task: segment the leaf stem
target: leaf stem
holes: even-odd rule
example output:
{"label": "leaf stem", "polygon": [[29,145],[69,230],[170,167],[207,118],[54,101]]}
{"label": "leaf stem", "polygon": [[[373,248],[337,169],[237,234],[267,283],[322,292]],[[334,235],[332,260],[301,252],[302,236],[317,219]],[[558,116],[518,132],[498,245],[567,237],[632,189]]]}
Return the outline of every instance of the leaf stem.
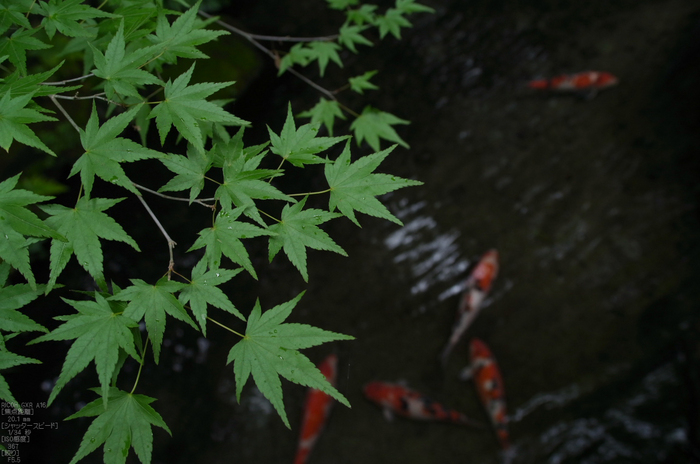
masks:
{"label": "leaf stem", "polygon": [[205,318],[210,321],[231,332],[241,337],[242,338],[246,338],[246,336],[242,334],[215,320],[208,316]]}
{"label": "leaf stem", "polygon": [[176,244],[176,242],[172,240],[165,230],[160,222],[145,201],[140,193],[137,197],[141,202],[164,236],[168,244],[169,257],[170,257],[168,268],[168,280],[171,280],[171,278],[174,267],[173,249]]}
{"label": "leaf stem", "polygon": [[143,366],[144,365],[146,352],[149,340],[149,337],[147,337],[144,346],[144,348],[141,355],[141,360],[135,381],[131,391],[130,390],[130,394],[133,394],[139,381]]}
{"label": "leaf stem", "polygon": [[302,193],[288,194],[290,196],[305,196],[309,195],[322,194],[330,192],[333,189],[329,188],[321,191],[309,192]]}
{"label": "leaf stem", "polygon": [[172,196],[163,194],[159,192],[150,189],[146,187],[133,182],[131,183],[139,189],[150,193],[163,198],[180,201],[187,202],[193,202],[214,210],[216,206],[212,204],[205,203],[205,201],[214,201],[216,198],[211,198],[190,200],[186,198]]}
{"label": "leaf stem", "polygon": [[360,114],[359,114],[341,103],[341,102],[338,101],[338,104],[341,108],[342,109],[356,118],[360,118]]}
{"label": "leaf stem", "polygon": [[282,221],[269,214],[262,210],[258,208],[258,211],[264,215],[275,221],[279,223],[283,222]]}

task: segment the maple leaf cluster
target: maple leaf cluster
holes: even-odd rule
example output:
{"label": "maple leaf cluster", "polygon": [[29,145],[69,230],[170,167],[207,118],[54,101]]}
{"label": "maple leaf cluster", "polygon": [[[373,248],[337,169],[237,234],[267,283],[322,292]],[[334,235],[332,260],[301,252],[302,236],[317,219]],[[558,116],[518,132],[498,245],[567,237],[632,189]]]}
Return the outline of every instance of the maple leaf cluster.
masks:
{"label": "maple leaf cluster", "polygon": [[[269,142],[247,147],[243,138],[249,123],[227,110],[225,101],[210,99],[213,94],[235,82],[199,82],[195,77],[196,60],[208,58],[198,47],[230,32],[206,28],[216,20],[200,10],[201,0],[179,13],[154,0],[108,0],[95,7],[82,0],[0,0],[0,146],[5,150],[34,149],[47,158],[64,156],[31,127],[68,122],[81,143],[69,174],[80,186],[71,205],[50,202],[55,198],[24,189],[19,174],[0,181],[0,370],[41,361],[14,353],[14,338],[29,332],[42,333],[28,343],[69,340],[71,344],[47,403],[52,403],[68,383],[93,363],[99,386],[92,389],[99,397],[68,418],[95,417],[71,462],[77,462],[102,446],[105,463],[124,463],[132,447],[142,464],[151,462],[154,425],[171,432],[151,404],[156,399],[135,392],[139,383],[123,390],[118,376],[125,362],[137,363],[140,370],[146,361],[160,362],[168,320],[173,317],[206,336],[209,322],[224,326],[212,318],[214,310],[225,311],[247,325],[243,334],[223,326],[238,337],[226,361],[233,364],[237,397],[250,377],[288,425],[280,378],[322,390],[349,407],[348,401],[299,350],[352,337],[315,327],[286,321],[304,293],[264,312],[259,301],[245,312],[236,307],[222,287],[243,272],[259,278],[246,246],[247,239],[266,240],[270,262],[282,253],[308,282],[308,249],[346,253],[323,228],[328,221],[346,218],[359,227],[358,212],[402,224],[378,199],[383,194],[421,182],[375,172],[397,145],[409,147],[394,128],[409,122],[368,105],[360,114],[347,109],[328,90],[314,107],[297,115],[312,120],[299,126],[289,105],[285,122],[278,132],[268,126]],[[341,50],[358,53],[358,47],[373,45],[365,35],[373,26],[381,39],[389,35],[400,39],[401,28],[409,27],[408,14],[433,11],[413,0],[400,0],[382,15],[374,5],[358,5],[358,0],[328,0],[329,7],[344,11],[346,18],[337,35],[296,43],[278,60],[279,74],[317,62],[322,77],[332,64],[342,68]],[[167,240],[171,259],[155,283],[136,278],[116,283],[105,269],[103,248],[115,240],[141,252],[138,244],[108,210],[126,200],[144,206]],[[212,209],[211,219],[188,244],[195,264],[185,273],[173,259],[174,243],[146,201],[146,193]],[[43,295],[62,290],[61,276],[73,258],[97,285],[77,299],[61,298],[72,313],[55,317],[59,323],[52,331],[27,316],[21,309]],[[328,187],[318,192],[283,192],[277,179],[300,169],[316,169]],[[60,56],[82,56],[83,75],[52,82],[51,78],[64,73],[64,63],[34,74],[41,50],[51,50]],[[148,160],[173,174],[165,185],[144,187],[131,181],[126,166]],[[336,122],[354,117],[346,129],[353,133],[358,144],[365,142],[376,152],[353,160],[349,135],[333,136]],[[32,250],[43,247],[49,255],[48,282],[38,283],[31,265]],[[349,79],[347,88],[360,94],[378,87],[369,81],[377,72],[371,71]],[[68,100],[92,100],[87,111],[74,119],[61,102]],[[163,70],[183,59],[195,60],[181,75],[165,80]],[[124,189],[124,198],[103,198],[104,182]],[[0,374],[0,399],[16,403],[7,380]],[[148,146],[148,132],[154,124],[161,147]],[[166,153],[161,146],[172,139],[184,154]],[[255,37],[219,22],[255,43]],[[186,197],[174,197],[162,192],[185,192]],[[380,151],[382,140],[395,145]],[[57,113],[39,105],[50,103]],[[211,192],[212,198],[201,198],[203,191]],[[27,283],[11,284],[14,277]],[[309,203],[310,196],[324,199]]]}

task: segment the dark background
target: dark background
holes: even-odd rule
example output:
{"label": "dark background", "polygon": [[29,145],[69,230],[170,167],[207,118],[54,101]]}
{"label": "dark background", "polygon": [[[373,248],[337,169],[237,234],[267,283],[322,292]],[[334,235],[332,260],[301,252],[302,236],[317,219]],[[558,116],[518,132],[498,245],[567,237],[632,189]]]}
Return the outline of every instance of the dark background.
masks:
{"label": "dark background", "polygon": [[[389,37],[356,56],[346,52],[342,71],[331,64],[323,80],[312,65],[302,71],[329,89],[341,88],[346,78],[377,69],[374,81],[382,90],[358,96],[344,92],[339,98],[358,113],[367,103],[412,122],[397,129],[411,149],[397,148],[379,170],[424,182],[426,186],[398,191],[383,198],[405,227],[363,216],[361,230],[342,218],[325,229],[351,257],[311,251],[308,286],[281,253],[268,267],[266,241],[251,241],[249,250],[260,281],[241,275],[228,288],[235,305],[246,314],[258,295],[265,309],[308,291],[290,319],[353,335],[358,339],[306,351],[315,362],[333,349],[341,356],[339,386],[354,408],[336,407],[309,463],[392,462],[425,463],[467,460],[486,464],[503,460],[494,435],[450,425],[384,420],[378,409],[362,397],[361,386],[370,380],[403,381],[447,405],[485,422],[487,418],[470,383],[457,380],[457,372],[467,364],[467,339],[480,336],[497,356],[506,385],[515,463],[698,462],[698,357],[698,136],[700,8],[694,1],[426,1],[437,13],[411,16],[415,28],[402,31],[402,42]],[[237,404],[232,369],[224,363],[234,337],[210,325],[206,342],[188,327],[170,319],[160,366],[147,365],[137,392],[158,398],[154,404],[174,434],[155,429],[153,463],[291,462],[295,452],[304,388],[284,382],[285,402],[293,429],[290,433],[250,381]],[[264,142],[268,125],[279,133],[290,100],[295,114],[311,107],[320,96],[292,75],[277,77],[273,63],[234,38],[212,55],[213,69],[197,68],[201,80],[223,80],[228,61],[241,88],[231,111],[254,124],[246,133],[246,145]],[[259,34],[309,36],[335,33],[343,15],[326,9],[322,0],[298,2],[239,2],[219,12],[232,24]],[[133,278],[156,281],[168,266],[165,242],[133,196],[114,208],[114,214],[143,249],[139,255],[120,243],[105,252],[106,273],[123,287]],[[500,251],[501,271],[483,311],[442,371],[436,359],[451,330],[461,283],[475,259],[492,246]],[[44,362],[6,375],[19,401],[45,401],[69,344],[49,342],[19,351]],[[210,213],[152,197],[147,199],[175,240],[178,269],[190,269],[197,257],[187,251],[197,231],[208,225]],[[526,89],[528,79],[588,70],[606,70],[618,76],[621,84],[594,97],[540,94]],[[91,420],[81,419],[35,435],[31,445],[22,446],[23,462],[68,462]],[[85,389],[97,384],[92,367],[69,383],[45,415],[47,421],[60,421],[96,397]],[[54,329],[50,316],[70,311],[56,298],[35,304],[28,315]],[[324,188],[321,172],[307,167],[289,188]],[[66,283],[90,290],[93,285],[73,262],[64,278]],[[135,181],[156,188],[167,182],[148,169],[131,172]],[[127,365],[119,383],[129,389],[137,366]],[[218,313],[219,320],[243,328],[233,317]],[[101,185],[100,196],[123,196]],[[99,450],[82,462],[101,462]],[[71,166],[54,167],[64,179]],[[372,150],[352,145],[356,156]],[[246,59],[234,60],[234,46]]]}

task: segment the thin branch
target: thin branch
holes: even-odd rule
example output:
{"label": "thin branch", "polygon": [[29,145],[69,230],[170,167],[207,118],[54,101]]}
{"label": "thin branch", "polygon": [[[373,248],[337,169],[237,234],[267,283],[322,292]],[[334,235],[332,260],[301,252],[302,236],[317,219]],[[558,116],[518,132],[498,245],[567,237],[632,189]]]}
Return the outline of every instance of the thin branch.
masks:
{"label": "thin branch", "polygon": [[44,82],[40,84],[43,85],[48,85],[57,86],[62,85],[73,82],[86,79],[95,75],[91,73],[86,75],[61,81],[53,82]]}
{"label": "thin branch", "polygon": [[72,96],[69,96],[57,94],[54,96],[59,99],[70,100],[84,100],[97,99],[111,103],[118,104],[114,102],[103,96],[106,94],[102,93],[88,96],[83,96],[81,97],[76,95]]}
{"label": "thin branch", "polygon": [[141,195],[137,195],[137,197],[141,202],[164,236],[168,244],[168,247],[170,259],[168,267],[168,280],[170,280],[174,267],[173,249],[176,244],[170,237],[165,230],[155,215],[145,201]]}
{"label": "thin branch", "polygon": [[324,94],[333,100],[337,100],[335,94],[331,91],[322,87],[309,79],[294,69],[292,68],[287,68],[286,72],[287,71],[294,75],[306,83],[320,92]]}
{"label": "thin branch", "polygon": [[52,101],[58,108],[61,112],[67,119],[70,123],[76,130],[76,131],[80,132],[81,130],[79,127],[72,118],[66,111],[61,104],[57,101],[56,96],[57,95],[49,95],[49,97]]}
{"label": "thin branch", "polygon": [[[216,20],[215,22],[226,29],[249,40],[277,41],[282,42],[303,42],[326,41],[336,40],[339,36],[338,34],[328,36],[310,37],[301,37],[279,36],[259,35],[246,32],[220,20]],[[208,19],[214,18],[214,16],[205,12],[200,10],[199,14]]]}
{"label": "thin branch", "polygon": [[[163,194],[159,192],[152,190],[144,186],[132,182],[133,185],[139,189],[164,198],[174,200],[186,202],[190,202],[188,198],[176,197],[172,196]],[[211,204],[205,203],[205,201],[215,201],[215,198],[208,198],[204,199],[196,199],[191,201],[192,202],[197,203],[201,205],[214,210],[216,206]]]}
{"label": "thin branch", "polygon": [[[277,63],[278,57],[271,50],[259,43],[257,39],[264,40],[277,40],[302,42],[322,40],[326,41],[333,40],[339,36],[331,36],[311,38],[288,38],[268,36],[259,36],[248,33],[220,20],[216,20],[215,22],[226,29],[239,35],[245,38],[257,48],[267,55]],[[333,100],[337,100],[333,92],[320,86],[292,68],[286,70],[329,98]],[[199,14],[208,19],[213,18],[213,16],[200,10]]]}

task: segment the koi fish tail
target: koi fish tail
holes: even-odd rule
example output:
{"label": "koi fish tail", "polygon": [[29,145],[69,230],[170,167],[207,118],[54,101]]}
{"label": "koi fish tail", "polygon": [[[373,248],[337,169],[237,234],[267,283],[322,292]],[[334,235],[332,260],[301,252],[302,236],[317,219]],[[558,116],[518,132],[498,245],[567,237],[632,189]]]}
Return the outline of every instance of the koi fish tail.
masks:
{"label": "koi fish tail", "polygon": [[294,464],[305,464],[307,460],[310,453],[310,448],[301,448],[303,449],[299,449],[295,457]]}
{"label": "koi fish tail", "polygon": [[450,354],[454,346],[452,343],[448,343],[442,351],[439,358],[441,364],[443,368],[445,367]]}
{"label": "koi fish tail", "polygon": [[547,79],[542,79],[538,80],[533,80],[528,82],[527,85],[529,88],[536,89],[549,89],[551,86],[550,81]]}

